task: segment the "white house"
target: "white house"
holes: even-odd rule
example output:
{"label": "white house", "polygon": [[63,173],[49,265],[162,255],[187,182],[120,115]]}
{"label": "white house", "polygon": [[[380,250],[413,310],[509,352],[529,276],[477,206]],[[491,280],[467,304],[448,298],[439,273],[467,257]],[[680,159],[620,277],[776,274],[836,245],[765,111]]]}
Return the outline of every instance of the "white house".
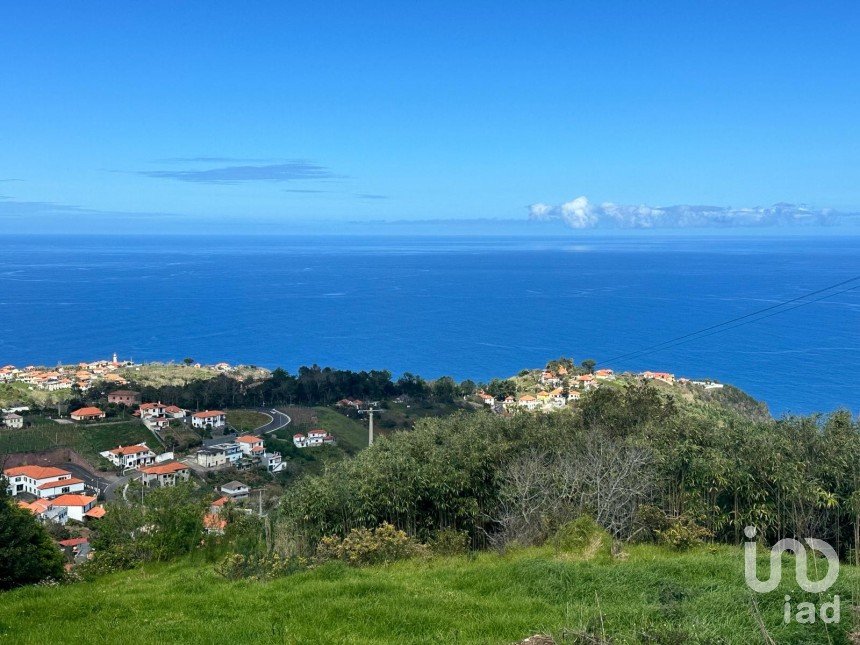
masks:
{"label": "white house", "polygon": [[518,407],[531,411],[536,409],[539,405],[538,399],[534,396],[526,394],[520,397],[518,401]]}
{"label": "white house", "polygon": [[307,446],[318,446],[318,445],[334,443],[335,440],[333,436],[329,434],[326,430],[320,428],[309,430],[307,437]]}
{"label": "white house", "polygon": [[251,435],[243,435],[236,438],[235,442],[239,445],[243,455],[255,457],[262,457],[264,450],[263,439],[257,436]]}
{"label": "white house", "polygon": [[179,462],[168,462],[166,463],[153,465],[144,467],[140,469],[142,476],[142,483],[147,486],[173,486],[179,481],[183,480],[187,481],[190,477],[190,471],[188,466]]}
{"label": "white house", "polygon": [[232,499],[240,499],[247,498],[250,493],[250,488],[243,483],[234,480],[220,486],[220,492]]}
{"label": "white house", "polygon": [[106,451],[100,453],[101,456],[110,461],[118,468],[136,468],[140,466],[148,465],[154,462],[156,455],[145,443],[129,446],[122,446]]}
{"label": "white house", "polygon": [[484,404],[491,407],[495,405],[495,398],[491,395],[485,392],[479,392],[478,396],[479,396]]}
{"label": "white house", "polygon": [[280,452],[268,453],[268,452],[264,454],[262,461],[268,472],[280,472],[286,467],[286,463],[282,461],[282,456]]}
{"label": "white house", "polygon": [[615,380],[614,370],[607,368],[602,368],[604,369],[599,369],[594,372],[594,375],[597,380]]}
{"label": "white house", "polygon": [[142,403],[139,407],[140,418],[145,421],[145,420],[158,417],[162,417],[165,415],[166,405],[160,402],[148,402],[146,403]]}
{"label": "white house", "polygon": [[192,415],[192,426],[196,428],[220,428],[226,426],[226,416],[225,412],[216,410],[205,410],[207,411],[197,412]]}
{"label": "white house", "polygon": [[662,372],[646,371],[642,373],[642,378],[646,380],[659,380],[665,382],[669,384],[673,384],[675,380],[674,374]]}
{"label": "white house", "polygon": [[23,493],[28,493],[39,498],[49,498],[66,493],[74,493],[83,492],[85,487],[83,481],[73,477],[70,472],[57,468],[25,465],[4,470],[3,473],[7,481],[7,489],[11,495],[17,495]]}
{"label": "white house", "polygon": [[9,428],[19,429],[23,427],[23,417],[13,412],[10,412],[3,415],[2,420],[2,425]]}
{"label": "white house", "polygon": [[93,496],[74,494],[65,494],[51,501],[52,508],[63,507],[67,509],[68,518],[81,522],[83,522],[85,517],[95,506],[97,498]]}
{"label": "white house", "polygon": [[52,521],[58,524],[65,525],[68,520],[68,512],[66,507],[61,506],[57,507],[53,507],[50,500],[44,499],[38,499],[29,503],[22,501],[18,501],[18,506],[28,510],[42,522]]}

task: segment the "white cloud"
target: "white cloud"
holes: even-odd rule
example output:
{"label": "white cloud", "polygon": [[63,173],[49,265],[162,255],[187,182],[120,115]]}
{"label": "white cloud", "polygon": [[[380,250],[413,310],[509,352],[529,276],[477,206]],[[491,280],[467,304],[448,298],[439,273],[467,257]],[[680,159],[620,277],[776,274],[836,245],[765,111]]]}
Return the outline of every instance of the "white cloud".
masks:
{"label": "white cloud", "polygon": [[741,208],[681,205],[662,207],[654,207],[646,205],[623,205],[607,202],[597,205],[593,204],[583,195],[570,201],[557,205],[539,202],[529,206],[529,219],[536,221],[561,221],[573,229],[600,228],[688,228],[721,227],[792,226],[820,226],[842,224],[860,224],[860,213],[840,213],[830,209],[813,209],[805,206],[781,203],[769,207]]}

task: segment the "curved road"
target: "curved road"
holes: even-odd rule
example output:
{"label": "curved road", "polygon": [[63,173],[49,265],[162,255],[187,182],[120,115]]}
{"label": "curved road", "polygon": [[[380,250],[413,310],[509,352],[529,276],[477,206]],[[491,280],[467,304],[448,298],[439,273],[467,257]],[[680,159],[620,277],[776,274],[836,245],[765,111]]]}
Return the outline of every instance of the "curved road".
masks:
{"label": "curved road", "polygon": [[256,410],[270,417],[270,422],[255,429],[253,433],[264,434],[270,434],[285,427],[291,423],[291,418],[286,414],[274,409],[261,409]]}

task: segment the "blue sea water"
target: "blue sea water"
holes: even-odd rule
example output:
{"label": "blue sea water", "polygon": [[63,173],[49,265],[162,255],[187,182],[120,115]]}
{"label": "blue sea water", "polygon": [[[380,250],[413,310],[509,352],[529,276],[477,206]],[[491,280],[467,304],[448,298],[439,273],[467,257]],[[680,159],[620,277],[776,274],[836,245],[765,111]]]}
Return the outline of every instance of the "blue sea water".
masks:
{"label": "blue sea water", "polygon": [[[860,275],[860,236],[820,236],[802,237],[608,235],[585,237],[218,237],[0,236],[0,364],[52,364],[119,355],[136,361],[193,359],[296,368],[311,363],[354,369],[387,368],[398,374],[408,370],[429,378],[445,375],[480,380],[509,375],[562,355],[604,361]],[[648,354],[608,362],[615,370],[660,370],[692,377],[708,377],[734,384],[768,403],[775,414],[860,407],[860,288],[757,322]]]}

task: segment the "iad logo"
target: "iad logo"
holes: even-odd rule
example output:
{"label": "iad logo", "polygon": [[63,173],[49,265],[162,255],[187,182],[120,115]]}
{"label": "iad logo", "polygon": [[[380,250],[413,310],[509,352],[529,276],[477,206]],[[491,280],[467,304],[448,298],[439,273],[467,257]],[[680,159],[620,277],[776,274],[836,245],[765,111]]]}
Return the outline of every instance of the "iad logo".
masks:
{"label": "iad logo", "polygon": [[[744,531],[748,540],[744,546],[746,584],[757,593],[767,593],[776,589],[782,579],[782,553],[789,550],[795,554],[795,575],[798,585],[805,591],[811,593],[820,593],[826,591],[836,582],[839,571],[839,561],[835,550],[827,542],[813,538],[804,538],[806,542],[812,550],[823,554],[827,562],[827,573],[822,579],[814,581],[810,580],[807,573],[807,551],[803,544],[791,538],[786,538],[779,541],[771,548],[770,561],[770,577],[763,582],[758,579],[756,567],[757,544],[754,538],[757,532],[755,527],[747,526]],[[819,612],[821,620],[826,623],[835,623],[840,621],[840,599],[837,594],[830,603],[822,603]],[[797,610],[794,618],[800,623],[811,623],[815,621],[816,607],[812,602],[802,602],[797,604]],[[784,619],[787,624],[792,618],[790,596],[785,596]]]}

